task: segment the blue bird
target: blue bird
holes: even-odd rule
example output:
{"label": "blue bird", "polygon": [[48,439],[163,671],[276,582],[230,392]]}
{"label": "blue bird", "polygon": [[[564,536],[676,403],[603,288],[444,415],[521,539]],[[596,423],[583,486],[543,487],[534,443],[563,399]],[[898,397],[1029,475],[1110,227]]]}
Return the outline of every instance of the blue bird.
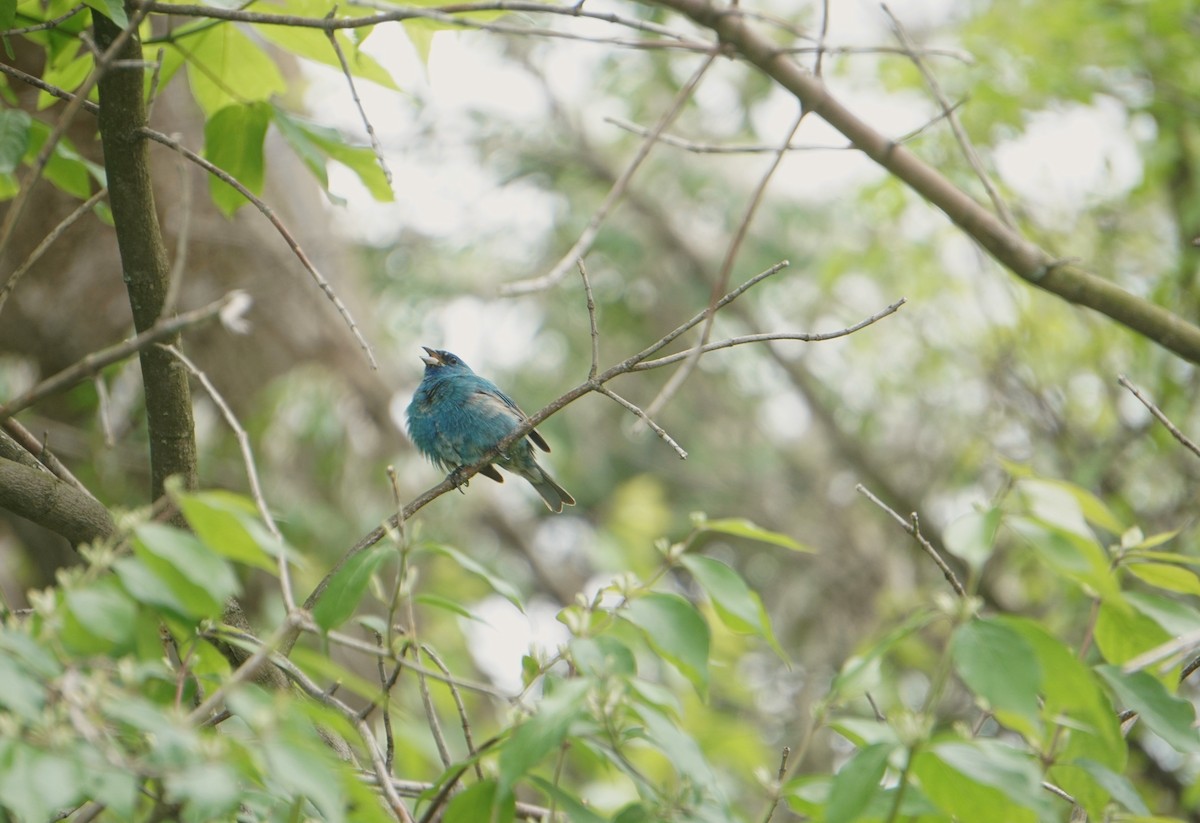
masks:
{"label": "blue bird", "polygon": [[[477,463],[506,436],[512,433],[528,416],[492,382],[476,374],[465,362],[450,352],[423,347],[426,354],[420,358],[425,364],[424,377],[406,411],[409,435],[421,453],[441,468],[448,469],[455,482],[460,468]],[[552,511],[561,512],[564,505],[575,505],[575,499],[551,478],[536,462],[532,444],[549,453],[550,447],[537,431],[530,431],[527,436],[510,445],[496,460],[497,464],[528,481]],[[495,465],[488,463],[479,472],[498,482],[504,481]]]}

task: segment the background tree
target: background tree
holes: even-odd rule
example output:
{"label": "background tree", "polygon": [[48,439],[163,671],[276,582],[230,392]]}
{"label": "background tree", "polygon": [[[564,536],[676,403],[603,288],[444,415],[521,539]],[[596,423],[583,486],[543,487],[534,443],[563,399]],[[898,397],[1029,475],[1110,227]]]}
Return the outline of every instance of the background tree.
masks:
{"label": "background tree", "polygon": [[[1144,7],[956,10],[729,7],[668,0],[602,7],[499,3],[222,6],[19,3],[0,16],[7,43],[0,163],[8,203],[1,228],[0,507],[15,515],[6,527],[0,804],[17,819],[302,818],[661,820],[1011,820],[1194,815],[1195,717],[1188,688],[1198,618],[1189,525],[1195,464],[1194,208],[1189,129],[1192,8],[1167,1]],[[519,484],[477,481],[460,497],[407,447],[395,423],[419,377],[418,344],[450,348],[513,392],[552,442],[555,472],[580,506],[551,519]],[[1074,142],[1053,166],[1028,162],[1063,132]],[[346,255],[334,227],[359,245]]]}

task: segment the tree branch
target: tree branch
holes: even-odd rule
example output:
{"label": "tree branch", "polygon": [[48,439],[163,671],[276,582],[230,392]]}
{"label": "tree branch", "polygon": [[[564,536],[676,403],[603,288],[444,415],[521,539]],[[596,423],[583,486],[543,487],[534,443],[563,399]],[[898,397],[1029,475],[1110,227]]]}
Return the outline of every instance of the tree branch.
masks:
{"label": "tree branch", "polygon": [[47,471],[0,457],[0,507],[63,536],[74,546],[110,536],[115,532],[115,525],[107,509],[93,497],[59,480]]}
{"label": "tree branch", "polygon": [[713,31],[717,37],[798,98],[802,104],[843,134],[861,151],[944,212],[956,224],[984,248],[996,260],[1025,281],[1071,302],[1097,311],[1193,363],[1200,364],[1200,328],[1164,308],[1136,296],[1086,270],[1063,261],[1022,236],[913,153],[881,134],[846,108],[817,77],[811,75],[750,24],[736,7],[712,4],[706,0],[644,0],[650,4],[672,9]]}

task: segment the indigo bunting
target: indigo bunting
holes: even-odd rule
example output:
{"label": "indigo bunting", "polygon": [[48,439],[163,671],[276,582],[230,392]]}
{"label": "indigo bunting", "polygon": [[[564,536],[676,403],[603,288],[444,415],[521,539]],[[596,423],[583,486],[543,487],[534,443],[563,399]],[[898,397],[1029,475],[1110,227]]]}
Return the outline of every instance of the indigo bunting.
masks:
{"label": "indigo bunting", "polygon": [[[449,470],[455,482],[459,469],[476,463],[503,438],[513,432],[527,417],[515,403],[492,382],[478,375],[458,357],[450,352],[423,347],[426,354],[420,358],[425,364],[424,377],[406,411],[410,437],[421,453],[438,466]],[[552,511],[561,512],[564,505],[575,505],[575,499],[551,478],[536,462],[532,444],[549,453],[550,447],[537,431],[530,431],[527,436],[513,443],[497,457],[496,463],[528,481]],[[479,472],[498,482],[504,481],[495,465],[488,463]]]}

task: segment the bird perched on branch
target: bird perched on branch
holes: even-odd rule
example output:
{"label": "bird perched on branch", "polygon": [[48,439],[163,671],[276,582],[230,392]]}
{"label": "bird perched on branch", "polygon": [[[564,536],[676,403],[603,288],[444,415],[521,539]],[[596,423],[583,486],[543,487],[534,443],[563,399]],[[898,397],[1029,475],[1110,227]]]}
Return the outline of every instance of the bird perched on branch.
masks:
{"label": "bird perched on branch", "polygon": [[[451,478],[458,484],[460,469],[479,462],[505,437],[515,431],[528,417],[518,406],[492,382],[478,375],[457,356],[449,352],[423,347],[426,354],[420,358],[425,364],[424,377],[407,409],[407,423],[410,436],[419,451],[437,465],[450,471]],[[564,505],[574,505],[576,501],[539,466],[534,456],[533,445],[549,453],[550,448],[540,434],[531,429],[528,435],[511,444],[490,463],[480,468],[480,473],[498,482],[504,482],[496,464],[530,482],[552,512],[561,512]]]}

